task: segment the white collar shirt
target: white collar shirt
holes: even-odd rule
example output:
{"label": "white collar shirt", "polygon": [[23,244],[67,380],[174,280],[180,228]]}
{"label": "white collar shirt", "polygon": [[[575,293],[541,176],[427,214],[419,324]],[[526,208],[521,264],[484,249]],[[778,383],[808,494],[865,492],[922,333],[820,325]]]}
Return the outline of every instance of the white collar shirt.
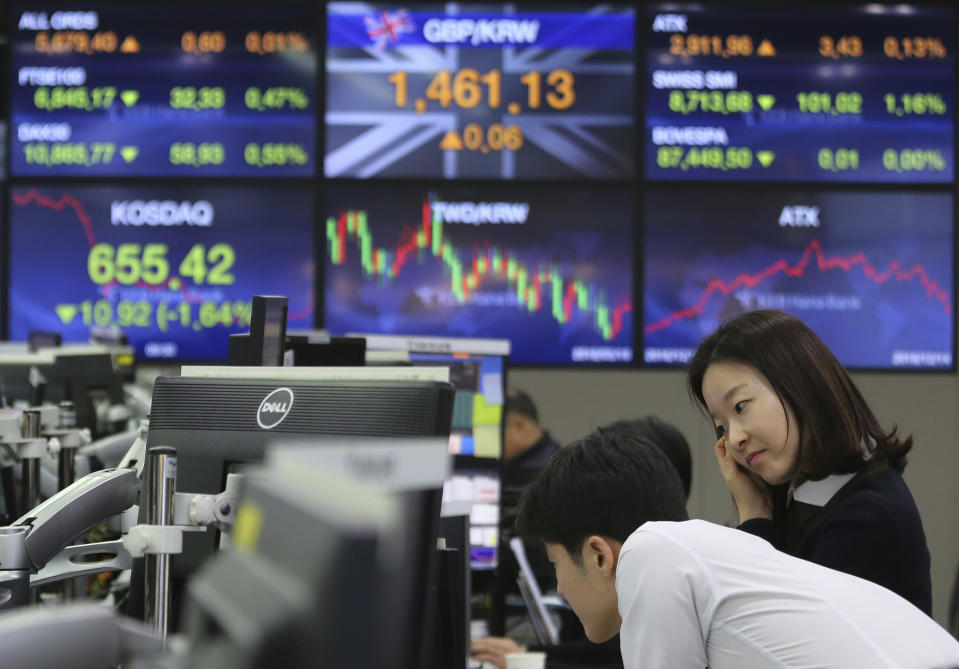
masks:
{"label": "white collar shirt", "polygon": [[777,667],[831,669],[857,667],[919,669],[935,669],[959,666],[959,643],[933,620],[901,597],[875,584],[782,553],[762,539],[741,531],[698,520],[679,522],[648,522],[632,534],[623,545],[617,562],[616,585],[621,623],[621,649],[626,669],[758,669]]}
{"label": "white collar shirt", "polygon": [[794,500],[804,503],[821,507],[825,506],[832,497],[849,481],[854,477],[855,473],[834,474],[817,481],[806,481],[795,488],[790,488],[790,500]]}

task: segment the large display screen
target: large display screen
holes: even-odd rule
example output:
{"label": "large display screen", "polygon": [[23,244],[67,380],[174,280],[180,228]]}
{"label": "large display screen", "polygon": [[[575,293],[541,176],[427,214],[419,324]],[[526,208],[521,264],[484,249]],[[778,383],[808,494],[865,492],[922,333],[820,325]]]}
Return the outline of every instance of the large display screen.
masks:
{"label": "large display screen", "polygon": [[313,176],[314,172],[317,56],[314,43],[315,25],[311,8],[292,13],[280,7],[218,9],[197,5],[172,7],[114,3],[110,8],[55,11],[36,4],[15,11],[10,33],[12,41],[12,172],[13,176]]}
{"label": "large display screen", "polygon": [[396,185],[338,184],[327,189],[325,308],[325,327],[332,333],[357,332],[511,339],[511,361],[523,363],[629,363],[632,359],[632,291],[633,219],[631,194],[624,188],[577,187],[537,189],[508,186],[444,186],[431,189]]}
{"label": "large display screen", "polygon": [[951,368],[953,361],[954,258],[953,195],[927,192],[849,192],[794,189],[749,194],[699,187],[693,193],[685,189],[650,192],[646,201],[643,340],[646,364],[685,364],[700,341],[725,320],[745,311],[770,308],[794,313],[818,333],[843,365],[854,368],[897,369]]}
{"label": "large display screen", "polygon": [[15,340],[25,340],[30,330],[62,332],[66,341],[87,341],[91,327],[117,326],[126,333],[140,360],[218,361],[227,359],[228,334],[248,331],[252,296],[264,293],[289,297],[289,329],[310,329],[313,325],[313,195],[307,187],[133,186],[30,187],[18,184],[10,186],[10,229],[9,336]]}
{"label": "large display screen", "polygon": [[646,157],[646,177],[673,180],[761,180],[829,182],[950,183],[954,179],[955,17],[953,9],[871,3],[856,7],[784,5],[738,8],[674,3],[650,8],[647,16]]}
{"label": "large display screen", "polygon": [[537,9],[523,12],[508,4],[439,4],[418,6],[412,11],[393,6],[335,2],[328,4],[326,80],[327,89],[325,174],[330,177],[618,178],[633,175],[634,88],[634,10],[607,5]]}

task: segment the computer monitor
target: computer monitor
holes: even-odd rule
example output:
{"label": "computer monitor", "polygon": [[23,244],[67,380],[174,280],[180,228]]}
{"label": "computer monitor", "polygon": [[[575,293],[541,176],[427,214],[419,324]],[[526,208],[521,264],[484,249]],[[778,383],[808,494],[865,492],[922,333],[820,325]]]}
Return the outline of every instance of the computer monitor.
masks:
{"label": "computer monitor", "polygon": [[435,558],[436,564],[434,582],[430,597],[435,601],[436,612],[433,624],[433,641],[429,649],[429,666],[438,667],[451,667],[466,666],[470,654],[469,633],[469,566],[463,564],[461,557],[464,553],[464,548],[453,548],[437,545]]}
{"label": "computer monitor", "polygon": [[[90,328],[90,339],[91,343],[107,346],[129,346],[129,338],[121,329],[115,326],[111,327],[110,326],[104,327],[95,326]],[[59,341],[56,345],[60,345]]]}
{"label": "computer monitor", "polygon": [[136,375],[136,358],[135,349],[130,345],[128,335],[116,327],[92,327],[90,330],[89,343],[94,346],[103,348],[111,354],[114,368],[124,382],[134,384]]}
{"label": "computer monitor", "polygon": [[229,336],[228,365],[279,366],[284,365],[284,352],[288,306],[288,297],[257,295],[252,297],[249,333],[242,334],[233,334]]}
{"label": "computer monitor", "polygon": [[[509,340],[348,333],[348,336],[365,337],[368,359],[376,352],[396,352],[396,357],[413,366],[447,366],[450,370],[450,380],[456,390],[449,450],[454,457],[453,470],[443,490],[443,503],[460,501],[470,504],[470,564],[473,574],[473,592],[489,594],[490,608],[482,607],[480,615],[488,617],[491,632],[500,633],[504,625],[504,572],[499,568],[502,538],[500,529],[501,509],[504,404],[511,344]],[[389,355],[383,362],[389,364]]]}
{"label": "computer monitor", "polygon": [[[448,439],[453,403],[453,389],[447,381],[447,370],[347,368],[184,367],[180,377],[159,377],[155,382],[147,447],[169,446],[178,450],[177,491],[213,493],[223,491],[227,474],[246,464],[262,460],[267,445],[295,441],[322,435],[402,437],[440,436]],[[174,577],[184,578],[215,551],[218,536],[213,531],[185,535],[182,553],[172,559]],[[143,564],[135,564],[131,583],[130,614],[140,616],[142,609]],[[438,491],[429,502],[439,516],[440,495]],[[146,518],[141,506],[141,522]]]}
{"label": "computer monitor", "polygon": [[285,353],[286,363],[291,366],[363,366],[366,362],[366,342],[364,338],[331,336],[324,331],[298,331],[296,332],[287,332]]}
{"label": "computer monitor", "polygon": [[48,351],[30,352],[25,348],[18,352],[0,353],[0,405],[21,408],[38,405],[44,401],[58,401],[62,399],[62,385],[57,382],[59,375],[56,368],[54,356]]}
{"label": "computer monitor", "polygon": [[121,410],[125,402],[122,380],[115,368],[111,354],[105,351],[67,350],[56,355],[56,368],[63,386],[63,399],[72,401],[75,406],[77,426],[89,428],[95,439],[124,429],[128,412]]}
{"label": "computer monitor", "polygon": [[[437,529],[441,511],[434,506],[450,469],[445,436],[394,439],[375,437],[317,437],[298,444],[292,443],[271,447],[267,456],[268,467],[285,466],[296,471],[327,471],[342,480],[351,479],[373,484],[377,489],[389,492],[400,506],[395,522],[399,530],[381,550],[379,571],[384,577],[377,590],[378,607],[368,612],[364,635],[375,644],[382,644],[388,655],[370,664],[342,661],[317,666],[370,666],[409,669],[464,666],[466,655],[463,633],[466,625],[458,608],[455,613],[463,625],[454,629],[450,624],[451,609],[439,595],[440,588],[451,596],[451,554],[437,550]],[[457,663],[449,653],[454,646],[463,650]],[[351,605],[341,601],[333,607],[341,609]]]}
{"label": "computer monitor", "polygon": [[69,400],[74,402],[78,426],[89,428],[95,438],[118,431],[127,413],[111,408],[124,406],[123,381],[116,368],[111,353],[105,348],[85,345],[44,349],[32,353],[25,351],[20,353],[0,354],[0,394],[8,405],[21,408]]}
{"label": "computer monitor", "polygon": [[497,569],[499,563],[501,492],[501,477],[495,469],[476,466],[470,468],[470,462],[463,463],[463,457],[454,463],[454,469],[444,488],[444,501],[464,502],[470,504],[470,530],[469,541],[470,565],[473,570],[490,571]]}
{"label": "computer monitor", "polygon": [[288,308],[288,297],[258,295],[253,297],[251,317],[251,336],[253,344],[252,350],[254,357],[262,366],[279,366],[283,364],[283,358]]}
{"label": "computer monitor", "polygon": [[[464,502],[447,502],[442,505],[438,534],[446,551],[456,551],[440,555],[447,558],[438,562],[436,590],[438,606],[442,611],[438,618],[443,626],[437,636],[445,636],[449,642],[435,644],[437,656],[455,659],[461,657],[468,659],[470,652],[472,586],[471,588],[470,523],[471,504]],[[463,653],[457,653],[460,646]]]}
{"label": "computer monitor", "polygon": [[237,518],[237,550],[217,554],[189,581],[183,616],[190,666],[227,667],[238,669],[400,666],[392,660],[404,650],[389,645],[387,586],[392,567],[378,558],[396,541],[405,539],[401,501],[371,486],[299,464],[294,468],[270,467],[251,473],[244,486]]}
{"label": "computer monitor", "polygon": [[28,347],[31,352],[35,352],[42,348],[46,348],[59,347],[62,343],[62,335],[57,332],[33,330],[28,332]]}
{"label": "computer monitor", "polygon": [[495,570],[498,566],[501,470],[505,392],[510,340],[429,337],[351,333],[347,336],[366,338],[367,351],[398,351],[411,366],[448,366],[455,394],[450,440],[450,451],[454,456],[453,472],[444,489],[443,501],[465,501],[471,504],[471,567],[476,570]]}

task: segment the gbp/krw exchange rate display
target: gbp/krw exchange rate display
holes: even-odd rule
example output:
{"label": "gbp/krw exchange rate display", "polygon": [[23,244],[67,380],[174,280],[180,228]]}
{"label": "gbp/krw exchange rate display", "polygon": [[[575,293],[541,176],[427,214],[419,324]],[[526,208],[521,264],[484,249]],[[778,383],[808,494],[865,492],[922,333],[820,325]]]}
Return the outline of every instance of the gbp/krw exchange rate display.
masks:
{"label": "gbp/krw exchange rate display", "polygon": [[951,183],[954,177],[954,47],[955,17],[953,9],[871,4],[859,7],[785,6],[734,9],[685,4],[654,7],[647,16],[646,175],[654,179],[898,182],[903,183]]}
{"label": "gbp/krw exchange rate display", "polygon": [[504,186],[473,189],[461,186],[423,188],[342,184],[327,189],[325,327],[334,333],[363,332],[390,334],[507,338],[512,341],[511,360],[523,363],[626,363],[632,359],[632,197],[625,190],[565,188],[552,193]]}
{"label": "gbp/krw exchange rate display", "polygon": [[425,5],[409,11],[391,6],[335,2],[328,5],[326,147],[325,174],[330,177],[619,178],[633,174],[634,70],[634,15],[631,9],[603,6],[517,12],[511,5],[489,4]]}
{"label": "gbp/krw exchange rate display", "polygon": [[295,14],[275,7],[263,11],[152,7],[131,3],[126,7],[70,11],[44,11],[38,4],[13,12],[12,43],[11,163],[13,176],[312,176],[314,172],[316,54],[311,40],[314,22],[309,9]]}
{"label": "gbp/krw exchange rate display", "polygon": [[644,336],[644,361],[649,364],[682,364],[688,360],[698,343],[723,321],[746,311],[769,308],[787,311],[801,318],[820,335],[842,364],[852,368],[951,368],[953,356],[954,267],[953,198],[950,194],[911,192],[857,193],[798,189],[749,195],[699,187],[694,194],[683,189],[651,193],[646,200]]}
{"label": "gbp/krw exchange rate display", "polygon": [[117,326],[126,333],[139,358],[207,361],[226,360],[228,334],[249,331],[251,297],[259,293],[289,296],[289,328],[310,328],[313,324],[313,198],[309,190],[290,187],[250,188],[162,186],[124,187],[30,187],[17,184],[10,187],[10,339],[25,340],[30,330],[63,332],[65,340],[87,340],[91,326]]}

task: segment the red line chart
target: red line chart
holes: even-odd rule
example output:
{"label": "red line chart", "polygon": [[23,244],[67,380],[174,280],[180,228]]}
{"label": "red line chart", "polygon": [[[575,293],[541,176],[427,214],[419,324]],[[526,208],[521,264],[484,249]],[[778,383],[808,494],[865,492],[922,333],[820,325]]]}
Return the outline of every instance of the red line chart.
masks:
{"label": "red line chart", "polygon": [[880,285],[891,279],[902,283],[920,280],[927,298],[940,301],[947,316],[952,314],[951,296],[934,280],[930,277],[923,266],[918,264],[908,269],[903,268],[898,261],[892,261],[881,271],[869,263],[865,253],[857,253],[846,257],[838,256],[827,257],[820,242],[814,238],[807,246],[800,260],[792,266],[784,259],[779,259],[758,273],[753,274],[743,273],[728,282],[720,278],[711,279],[694,305],[674,312],[668,316],[644,327],[645,334],[650,334],[668,327],[680,321],[698,316],[703,310],[711,297],[718,292],[725,296],[742,287],[753,288],[768,279],[781,273],[791,277],[802,277],[815,256],[816,263],[814,267],[823,272],[839,268],[847,273],[858,267],[867,278]]}

